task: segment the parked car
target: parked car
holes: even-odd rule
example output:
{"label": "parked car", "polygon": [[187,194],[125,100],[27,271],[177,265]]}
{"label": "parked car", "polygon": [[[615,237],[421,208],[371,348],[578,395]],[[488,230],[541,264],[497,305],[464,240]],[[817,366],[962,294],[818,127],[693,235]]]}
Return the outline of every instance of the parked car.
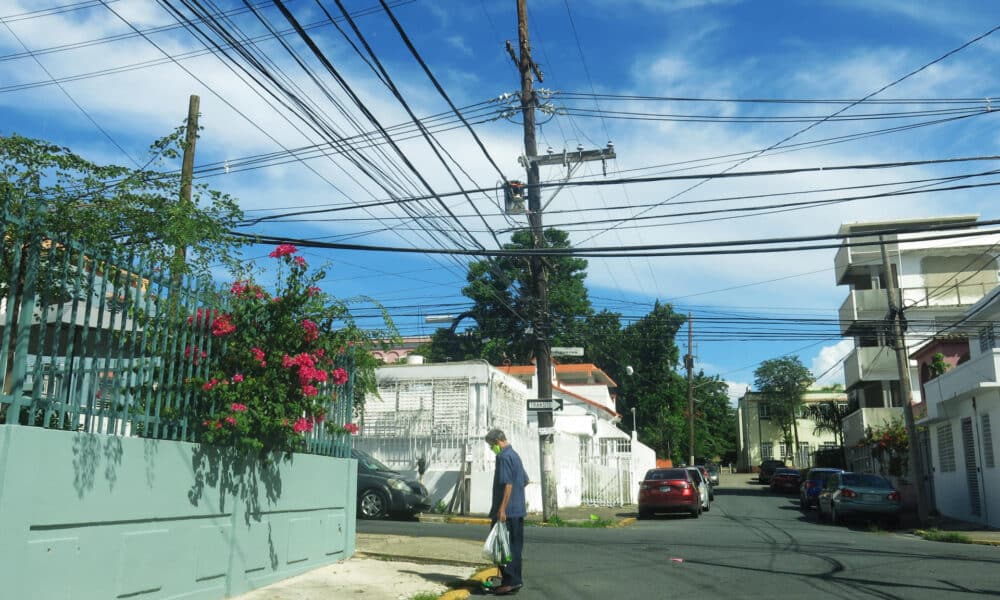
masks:
{"label": "parked car", "polygon": [[776,469],[771,477],[769,486],[772,491],[785,493],[798,491],[800,483],[800,472],[795,469],[781,467]]}
{"label": "parked car", "polygon": [[705,465],[708,471],[710,481],[714,487],[720,485],[720,474],[721,470],[718,464],[710,463]]}
{"label": "parked car", "polygon": [[786,467],[786,464],[781,460],[766,460],[761,463],[759,470],[758,477],[759,484],[770,484],[770,479],[776,469]]}
{"label": "parked car", "polygon": [[697,467],[701,474],[703,479],[708,487],[708,492],[709,502],[714,501],[714,485],[711,480],[710,474],[705,466],[699,465]]}
{"label": "parked car", "polygon": [[810,469],[802,480],[799,488],[800,504],[800,509],[805,511],[817,506],[817,501],[819,494],[825,485],[827,480],[831,475],[844,472],[838,468],[829,468],[819,467]]}
{"label": "parked car", "polygon": [[691,474],[692,480],[698,488],[700,494],[702,510],[706,512],[710,510],[712,497],[711,490],[711,486],[698,467],[686,467]]}
{"label": "parked car", "polygon": [[358,501],[357,516],[366,519],[379,519],[391,515],[402,515],[411,516],[431,508],[431,501],[426,488],[419,482],[405,477],[363,451],[352,449],[352,458],[358,459]]}
{"label": "parked car", "polygon": [[649,469],[640,484],[638,502],[638,515],[640,519],[648,518],[655,513],[670,512],[686,512],[693,518],[699,517],[702,511],[702,504],[699,490],[688,469],[684,468]]}
{"label": "parked car", "polygon": [[879,475],[862,473],[842,472],[830,475],[818,497],[818,502],[820,519],[829,518],[831,523],[837,525],[847,518],[855,517],[884,520],[891,528],[898,525],[901,508],[899,493],[886,478]]}

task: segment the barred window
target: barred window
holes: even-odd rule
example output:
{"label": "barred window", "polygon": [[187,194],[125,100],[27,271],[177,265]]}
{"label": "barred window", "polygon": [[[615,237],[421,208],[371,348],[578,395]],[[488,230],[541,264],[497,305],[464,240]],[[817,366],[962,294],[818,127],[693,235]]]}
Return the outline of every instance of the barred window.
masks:
{"label": "barred window", "polygon": [[978,334],[980,349],[981,352],[987,352],[991,349],[997,347],[996,341],[995,328],[993,323],[979,329]]}
{"label": "barred window", "polygon": [[764,402],[758,404],[758,411],[760,419],[770,419],[770,408],[768,403]]}
{"label": "barred window", "polygon": [[950,422],[937,426],[937,434],[939,461],[939,467],[942,472],[953,472],[956,470],[955,453],[952,430]]}

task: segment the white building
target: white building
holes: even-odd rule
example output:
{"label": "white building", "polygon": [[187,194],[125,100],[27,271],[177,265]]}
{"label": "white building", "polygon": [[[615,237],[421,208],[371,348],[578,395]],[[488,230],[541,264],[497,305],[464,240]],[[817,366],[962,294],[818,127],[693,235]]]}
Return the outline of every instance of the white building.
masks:
{"label": "white building", "polygon": [[[781,427],[771,419],[769,406],[763,395],[749,390],[738,400],[737,415],[738,450],[737,469],[742,472],[755,472],[764,460],[783,460],[790,466],[805,468],[812,465],[813,453],[819,450],[837,449],[840,445],[834,432],[817,431],[815,421],[805,416],[804,409],[796,421],[799,443],[798,452],[794,453],[794,437],[792,445],[786,444]],[[832,402],[846,407],[847,397],[844,392],[809,390],[802,397],[803,407],[824,402]]]}
{"label": "white building", "polygon": [[[862,242],[879,242],[879,232],[910,227],[918,230],[929,226],[945,224],[975,232],[978,216],[961,215],[946,217],[844,224],[838,232],[847,237],[835,258],[836,283],[850,288],[839,313],[842,335],[853,338],[855,348],[844,361],[845,385],[852,413],[843,421],[849,468],[864,470],[871,459],[869,450],[856,447],[867,427],[876,427],[894,419],[901,419],[904,405],[918,413],[922,411],[918,372],[910,361],[911,398],[902,399],[895,354],[887,335],[888,304],[880,245],[856,245]],[[953,322],[997,285],[997,266],[994,249],[1000,242],[1000,234],[986,234],[926,241],[926,230],[911,233],[884,234],[884,238],[891,270],[909,326],[906,332],[907,355],[933,337],[937,331]],[[957,233],[962,229],[950,229],[947,233]]]}
{"label": "white building", "polygon": [[[925,382],[923,386],[928,415],[917,423],[929,430],[930,462],[924,469],[930,474],[935,505],[942,515],[1000,528],[1000,475],[991,427],[993,422],[1000,423],[1000,329],[996,326],[1000,316],[1000,287],[969,309],[963,322],[969,332],[967,360],[960,362],[942,374]],[[926,350],[933,353],[937,348],[931,347]]]}
{"label": "white building", "polygon": [[[427,467],[422,479],[436,505],[442,504],[452,512],[486,513],[489,509],[495,458],[482,439],[490,429],[501,428],[522,459],[531,481],[525,493],[529,511],[542,510],[537,419],[528,416],[527,400],[536,397],[525,381],[533,381],[532,375],[516,375],[482,361],[389,365],[377,368],[379,397],[367,397],[355,445],[401,472],[417,475],[420,458]],[[554,455],[559,507],[592,504],[622,505],[635,502],[639,478],[632,472],[636,464],[649,469],[655,461],[652,449],[630,443],[629,436],[612,425],[617,414],[607,408],[609,400],[592,400],[600,386],[609,399],[608,385],[593,384],[586,398],[576,393],[589,391],[584,388],[556,391],[564,400],[564,410],[554,413],[556,430]],[[594,455],[606,457],[595,461]]]}

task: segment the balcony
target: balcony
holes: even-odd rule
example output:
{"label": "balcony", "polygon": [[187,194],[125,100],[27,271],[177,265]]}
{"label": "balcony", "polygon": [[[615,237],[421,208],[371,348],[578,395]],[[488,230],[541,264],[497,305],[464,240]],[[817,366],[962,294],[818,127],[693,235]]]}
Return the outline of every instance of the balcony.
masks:
{"label": "balcony", "polygon": [[845,387],[851,388],[862,381],[891,381],[898,380],[898,370],[895,353],[892,348],[883,346],[856,348],[848,355],[844,362]]}
{"label": "balcony", "polygon": [[[936,313],[943,314],[953,311],[957,316],[969,306],[977,302],[995,288],[995,284],[955,284],[933,288],[923,287],[909,287],[901,290],[903,304],[907,310],[932,310]],[[851,291],[839,309],[839,317],[842,335],[847,336],[862,334],[871,334],[871,321],[883,320],[888,315],[888,302],[885,289],[864,289]]]}
{"label": "balcony", "polygon": [[899,407],[891,408],[863,408],[855,411],[842,420],[844,447],[852,447],[864,438],[866,427],[876,427],[896,419],[904,419],[903,409]]}
{"label": "balcony", "polygon": [[[877,244],[878,238],[874,236],[853,238],[852,242],[873,242],[877,243],[869,246],[841,246],[835,257],[835,272],[837,285],[843,285],[849,277],[868,275],[871,265],[882,265],[881,249]],[[891,249],[895,247],[895,243],[891,243],[886,249]]]}
{"label": "balcony", "polygon": [[847,336],[853,335],[862,330],[866,333],[870,333],[871,329],[869,322],[883,320],[888,313],[888,300],[884,289],[870,289],[866,290],[852,290],[839,309],[839,317],[842,335]]}
{"label": "balcony", "polygon": [[929,417],[943,416],[943,410],[941,404],[951,399],[989,388],[1000,387],[1000,349],[995,348],[990,351],[982,354],[973,359],[958,365],[944,374],[925,383],[923,389]]}

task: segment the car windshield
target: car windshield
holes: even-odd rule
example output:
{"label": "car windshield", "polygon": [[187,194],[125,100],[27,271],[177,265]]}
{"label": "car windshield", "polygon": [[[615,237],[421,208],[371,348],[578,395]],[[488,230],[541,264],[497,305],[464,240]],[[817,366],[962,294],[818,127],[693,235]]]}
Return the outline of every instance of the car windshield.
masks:
{"label": "car windshield", "polygon": [[799,475],[799,471],[793,469],[783,468],[779,468],[775,470],[775,475]]}
{"label": "car windshield", "polygon": [[651,470],[646,473],[645,480],[668,480],[687,479],[686,471],[682,469],[662,469],[658,470]]}
{"label": "car windshield", "polygon": [[363,466],[369,470],[380,471],[392,471],[394,470],[385,465],[370,455],[360,450],[352,449],[352,457],[358,460]]}
{"label": "car windshield", "polygon": [[843,484],[846,485],[879,488],[891,489],[892,485],[883,477],[877,475],[867,474],[849,473],[843,475]]}

